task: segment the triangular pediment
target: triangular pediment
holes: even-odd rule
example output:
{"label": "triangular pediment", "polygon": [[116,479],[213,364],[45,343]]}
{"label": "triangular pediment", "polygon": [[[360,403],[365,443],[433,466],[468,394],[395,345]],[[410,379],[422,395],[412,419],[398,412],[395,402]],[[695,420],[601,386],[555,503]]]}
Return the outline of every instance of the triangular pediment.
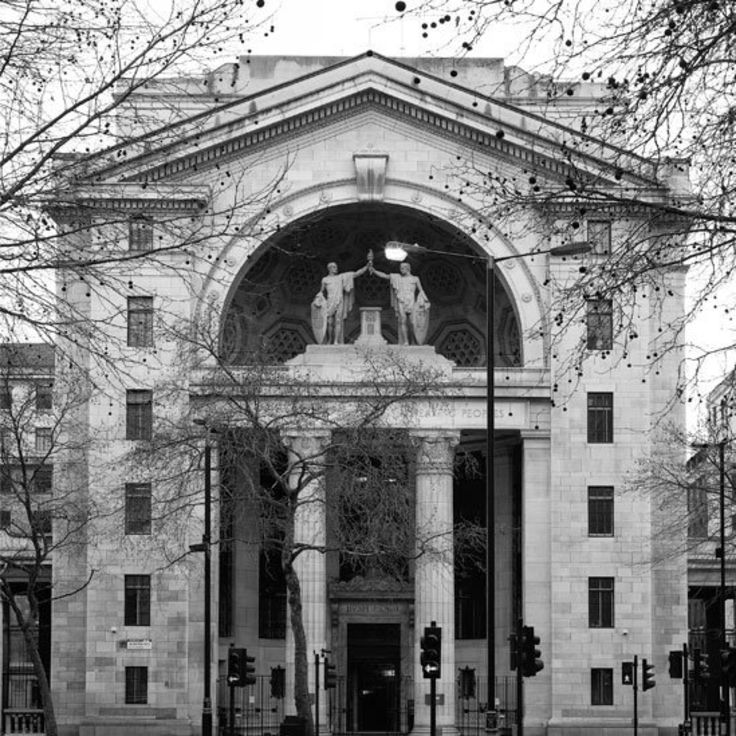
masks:
{"label": "triangular pediment", "polygon": [[100,183],[133,182],[160,183],[180,181],[232,157],[247,154],[296,136],[308,135],[334,121],[372,109],[388,118],[410,121],[414,128],[437,132],[465,149],[482,151],[525,170],[563,181],[573,170],[594,177],[599,187],[659,188],[653,163],[508,102],[480,95],[476,91],[393,60],[369,53],[230,101],[155,132],[92,159],[95,180]]}

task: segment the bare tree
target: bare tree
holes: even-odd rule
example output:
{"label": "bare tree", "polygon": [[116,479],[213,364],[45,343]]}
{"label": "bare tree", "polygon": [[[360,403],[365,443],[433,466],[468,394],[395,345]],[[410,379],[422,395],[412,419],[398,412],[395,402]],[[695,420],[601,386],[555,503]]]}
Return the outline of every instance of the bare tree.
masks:
{"label": "bare tree", "polygon": [[[660,344],[658,353],[686,344],[685,328],[700,316],[715,317],[730,326],[736,191],[732,151],[735,128],[733,79],[735,10],[732,3],[706,0],[666,0],[656,3],[556,0],[552,2],[489,0],[459,3],[443,0],[426,0],[417,4],[396,3],[398,11],[417,20],[417,33],[438,44],[451,28],[453,51],[460,58],[478,45],[484,35],[501,26],[517,29],[522,39],[514,61],[529,72],[510,66],[507,75],[533,86],[548,116],[565,124],[551,139],[565,170],[553,176],[542,161],[530,161],[521,174],[512,177],[499,170],[482,170],[472,161],[459,162],[453,188],[465,199],[480,201],[491,222],[508,223],[520,210],[537,213],[544,219],[539,231],[584,240],[588,221],[627,218],[628,226],[613,234],[608,258],[588,263],[575,289],[590,299],[612,299],[625,310],[616,324],[625,355],[639,338],[630,314],[647,302],[658,308],[671,290],[670,275],[678,269],[690,269],[691,306],[684,318],[665,327],[671,330],[667,345]],[[696,345],[689,355],[695,374],[715,347]],[[499,123],[498,137],[513,142],[518,132]],[[570,303],[560,305],[563,320],[575,319]],[[490,96],[505,97],[508,78]],[[720,350],[733,348],[731,337],[724,335]]]}
{"label": "bare tree", "polygon": [[[107,167],[146,153],[154,139],[159,145],[181,135],[182,100],[192,100],[208,90],[212,74],[199,78],[201,65],[211,66],[227,45],[232,50],[245,43],[249,33],[260,25],[263,3],[245,4],[236,0],[176,1],[155,6],[135,0],[71,0],[46,6],[31,0],[8,0],[0,18],[0,117],[4,133],[0,151],[0,276],[0,323],[8,328],[23,324],[29,333],[52,342],[73,330],[89,339],[101,329],[90,320],[84,301],[65,300],[64,311],[57,311],[55,280],[67,297],[74,289],[66,282],[79,282],[88,298],[109,299],[110,288],[117,285],[109,264],[128,262],[155,262],[171,268],[164,257],[169,250],[184,251],[217,234],[191,219],[211,214],[208,200],[199,193],[189,196],[192,207],[163,209],[150,223],[144,210],[130,236],[141,241],[130,248],[111,248],[111,242],[127,240],[131,213],[115,204],[115,197],[100,195]],[[152,109],[140,96],[160,83],[179,100],[167,107],[159,94]],[[132,185],[121,196],[145,198],[144,186]],[[207,125],[207,105],[219,106],[214,91],[196,124]],[[247,204],[254,212],[264,203],[251,192]],[[196,82],[184,78],[197,73]]]}

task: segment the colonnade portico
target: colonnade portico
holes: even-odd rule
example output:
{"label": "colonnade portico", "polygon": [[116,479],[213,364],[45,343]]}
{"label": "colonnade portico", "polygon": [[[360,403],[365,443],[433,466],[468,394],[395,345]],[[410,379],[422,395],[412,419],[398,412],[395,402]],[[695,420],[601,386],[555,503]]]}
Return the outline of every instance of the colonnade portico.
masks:
{"label": "colonnade portico", "polygon": [[[459,431],[439,430],[420,430],[409,433],[416,441],[416,535],[414,648],[413,667],[415,714],[414,733],[429,732],[429,680],[424,680],[418,654],[424,627],[435,621],[442,629],[441,677],[437,683],[437,693],[441,696],[437,709],[437,725],[447,733],[454,729],[455,717],[454,559],[453,540],[453,466],[455,449],[460,439]],[[315,683],[312,653],[331,648],[327,632],[328,597],[327,592],[326,555],[316,549],[301,552],[295,561],[295,568],[300,581],[310,693],[322,683]],[[323,548],[326,544],[325,482],[322,476],[303,490],[294,530],[295,542]],[[315,463],[325,462],[320,453],[329,444],[330,436],[326,431],[285,432],[283,439],[292,459],[302,464],[306,458]],[[295,667],[298,666],[293,630],[288,626],[286,655],[287,691],[293,692]],[[320,722],[325,723],[328,716],[323,697],[320,703]],[[300,464],[297,472],[304,472],[304,466]]]}

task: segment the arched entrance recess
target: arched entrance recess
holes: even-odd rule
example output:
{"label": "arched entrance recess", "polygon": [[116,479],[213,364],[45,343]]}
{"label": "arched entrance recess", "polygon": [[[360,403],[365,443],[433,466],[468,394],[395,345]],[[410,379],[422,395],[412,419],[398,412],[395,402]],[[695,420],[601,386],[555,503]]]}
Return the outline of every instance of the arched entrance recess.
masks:
{"label": "arched entrance recess", "polygon": [[[410,256],[412,271],[419,276],[432,305],[427,343],[461,366],[473,367],[487,364],[485,282],[487,263],[475,242],[447,222],[411,208],[381,203],[359,203],[335,206],[297,220],[264,243],[234,283],[225,311],[221,339],[222,356],[230,363],[246,363],[258,354],[279,363],[303,352],[307,344],[315,342],[310,319],[310,306],[329,262],[336,261],[340,271],[355,271],[365,264],[368,251],[372,251],[379,271],[396,271],[397,266],[384,260],[383,247],[389,239],[419,244],[435,252]],[[497,278],[496,299],[496,366],[521,366],[524,361],[519,315],[502,280]],[[387,283],[366,273],[355,282],[355,305],[382,307],[382,333],[389,343],[396,343],[396,326]],[[359,312],[355,308],[345,324],[345,342],[352,343],[359,334]]]}

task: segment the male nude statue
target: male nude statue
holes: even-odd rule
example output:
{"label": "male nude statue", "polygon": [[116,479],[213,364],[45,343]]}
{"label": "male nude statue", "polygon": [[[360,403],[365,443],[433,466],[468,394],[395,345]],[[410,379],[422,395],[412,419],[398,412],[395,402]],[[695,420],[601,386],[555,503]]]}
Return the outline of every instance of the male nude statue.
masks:
{"label": "male nude statue", "polygon": [[400,274],[387,274],[379,271],[369,264],[369,272],[381,278],[389,280],[391,289],[391,304],[396,314],[398,322],[398,343],[402,345],[410,345],[409,334],[410,324],[414,340],[417,345],[422,345],[426,337],[428,325],[430,303],[423,289],[419,278],[411,274],[411,268],[409,263],[403,262],[400,266]]}
{"label": "male nude statue", "polygon": [[320,288],[312,303],[312,326],[318,343],[344,344],[344,322],[354,305],[354,279],[369,269],[367,264],[357,271],[351,272],[338,273],[338,268],[336,262],[330,262],[327,267],[329,273],[322,280]]}

